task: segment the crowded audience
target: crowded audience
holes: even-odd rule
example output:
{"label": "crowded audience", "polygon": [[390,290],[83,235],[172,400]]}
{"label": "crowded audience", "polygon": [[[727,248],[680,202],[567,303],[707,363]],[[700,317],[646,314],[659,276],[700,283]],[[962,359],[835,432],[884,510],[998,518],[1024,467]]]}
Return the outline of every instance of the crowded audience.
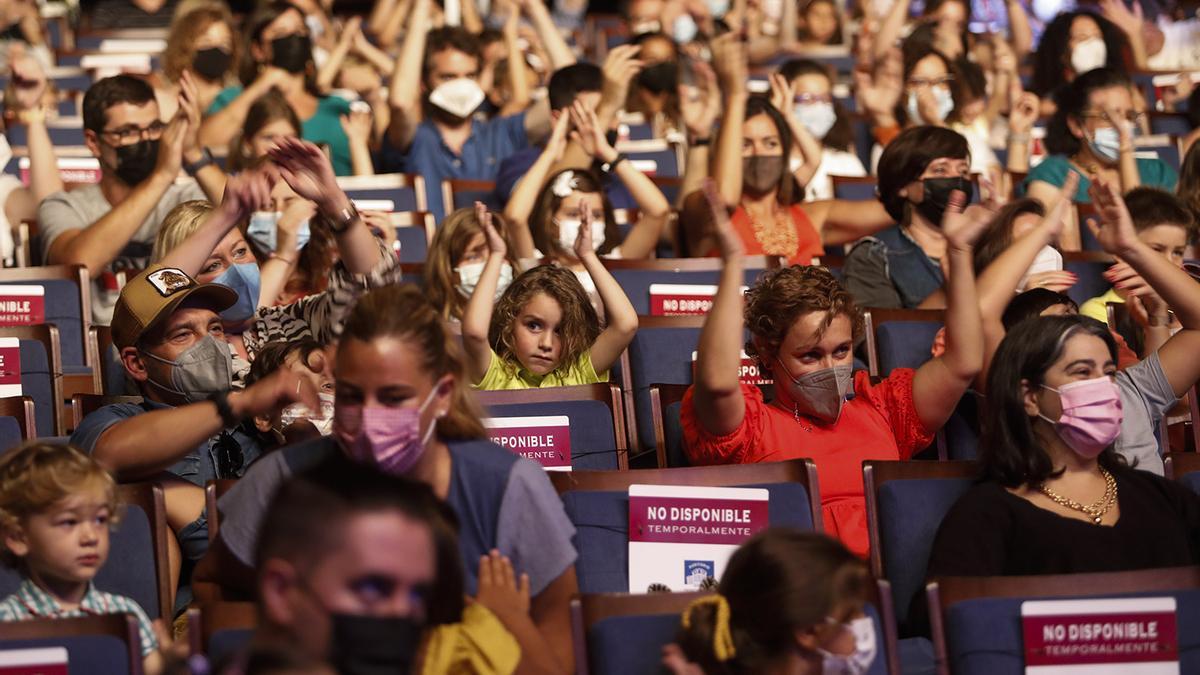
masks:
{"label": "crowded audience", "polygon": [[[952,656],[965,638],[948,631],[939,585],[979,576],[972,592],[1021,579],[1192,567],[1200,579],[1200,411],[1200,258],[1196,252],[1200,205],[1200,24],[1191,3],[1141,0],[941,0],[847,3],[840,0],[320,0],[6,0],[0,26],[0,502],[0,624],[22,621],[25,638],[66,644],[73,672],[86,662],[69,640],[126,616],[129,672],[164,673],[796,674],[993,672]],[[695,501],[767,499],[719,547],[682,520],[671,539],[641,505]],[[928,481],[928,499],[881,488],[896,475]],[[1170,595],[1200,588],[1122,583],[1122,593]],[[0,671],[10,641],[0,627]]]}

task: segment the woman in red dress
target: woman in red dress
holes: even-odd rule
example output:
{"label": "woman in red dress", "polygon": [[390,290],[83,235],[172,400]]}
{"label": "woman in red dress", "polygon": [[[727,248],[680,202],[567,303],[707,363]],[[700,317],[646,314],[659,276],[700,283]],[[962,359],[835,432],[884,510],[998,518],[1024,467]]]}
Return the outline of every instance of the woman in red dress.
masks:
{"label": "woman in red dress", "polygon": [[[943,425],[982,366],[983,340],[972,266],[972,244],[987,223],[988,213],[973,209],[963,214],[963,193],[955,193],[941,225],[948,241],[946,352],[916,370],[898,368],[874,385],[865,372],[852,373],[853,347],[862,332],[862,319],[852,297],[825,268],[796,266],[769,272],[743,296],[743,244],[733,229],[711,182],[706,187],[725,263],[717,294],[700,337],[695,382],[684,398],[681,416],[687,455],[693,464],[748,463],[806,457],[817,462],[825,531],[865,557],[868,545],[861,463],[868,459],[906,459],[929,444],[935,431]],[[738,377],[743,331],[748,326],[751,337],[745,348],[776,383],[776,399],[767,403],[756,386],[741,384]]]}

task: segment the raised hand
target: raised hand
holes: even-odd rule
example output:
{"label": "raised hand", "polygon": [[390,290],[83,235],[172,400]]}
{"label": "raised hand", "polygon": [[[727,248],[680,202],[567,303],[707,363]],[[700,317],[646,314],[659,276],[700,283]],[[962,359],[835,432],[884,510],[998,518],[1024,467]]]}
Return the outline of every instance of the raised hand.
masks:
{"label": "raised hand", "polygon": [[47,77],[40,63],[31,54],[23,50],[18,54],[10,57],[11,61],[11,76],[14,108],[19,111],[41,109],[47,86]]}
{"label": "raised hand", "polygon": [[978,238],[986,228],[991,218],[991,213],[986,209],[978,207],[971,208],[967,206],[966,195],[962,192],[956,190],[951,195],[948,207],[943,215],[941,227],[950,249],[965,250],[970,250]]}
{"label": "raised hand", "polygon": [[507,244],[494,225],[492,214],[483,203],[477,201],[474,206],[477,219],[484,232],[486,241],[490,255],[495,255],[503,257],[507,254]]}
{"label": "raised hand", "polygon": [[550,136],[548,138],[544,152],[554,159],[555,162],[561,160],[566,147],[566,141],[571,122],[570,107],[558,111]]}
{"label": "raised hand", "polygon": [[643,67],[644,63],[636,58],[641,49],[639,45],[622,44],[609,51],[602,68],[603,80],[602,99],[611,102],[619,107],[624,105],[632,79],[640,72]]}
{"label": "raised hand", "polygon": [[892,119],[894,110],[903,94],[903,66],[899,49],[890,49],[873,71],[861,68],[853,72],[856,95],[861,106],[877,120]]}
{"label": "raised hand", "polygon": [[173,179],[179,174],[182,166],[182,157],[185,145],[189,136],[190,123],[185,111],[180,110],[178,114],[169,122],[160,139],[155,171]]}
{"label": "raised hand", "polygon": [[337,200],[345,200],[345,195],[337,184],[330,161],[317,146],[309,142],[294,138],[283,138],[267,153],[278,167],[279,174],[298,195],[316,203],[324,213],[328,214],[337,210],[334,206]]}
{"label": "raised hand", "polygon": [[1106,252],[1115,255],[1120,255],[1136,247],[1140,243],[1127,207],[1118,189],[1112,182],[1098,176],[1093,179],[1088,191],[1100,217],[1100,224],[1088,221],[1088,227]]}
{"label": "raised hand", "polygon": [[189,163],[199,161],[202,156],[202,147],[199,141],[199,133],[202,120],[202,115],[198,90],[194,77],[190,71],[184,70],[180,77],[180,92],[178,100],[179,111],[187,117],[187,131],[182,150]]}
{"label": "raised hand", "polygon": [[1143,11],[1140,2],[1134,2],[1132,9],[1128,8],[1122,0],[1100,0],[1099,5],[1103,16],[1127,34],[1140,34],[1145,21]]}
{"label": "raised hand", "polygon": [[1075,273],[1068,271],[1049,270],[1029,275],[1024,286],[1025,291],[1036,288],[1042,288],[1061,293],[1066,291],[1077,283],[1078,277]]}
{"label": "raised hand", "polygon": [[590,208],[585,200],[581,198],[579,203],[580,221],[580,227],[574,245],[574,251],[577,257],[582,260],[587,255],[595,255],[595,249],[592,234],[592,220],[593,216]]}
{"label": "raised hand", "polygon": [[712,62],[721,88],[726,95],[741,93],[746,91],[749,74],[747,48],[746,43],[737,32],[729,32],[713,39],[710,43],[713,58]]}
{"label": "raised hand", "polygon": [[1010,133],[1029,133],[1039,117],[1040,104],[1039,98],[1031,92],[1023,91],[1019,80],[1014,80],[1010,86],[1010,110],[1008,122]]}
{"label": "raised hand", "polygon": [[688,132],[695,138],[709,138],[712,134],[715,120],[720,111],[721,101],[721,94],[715,73],[708,63],[700,60],[693,60],[693,71],[701,82],[701,87],[681,84],[678,87],[678,95],[681,114]]}
{"label": "raised hand", "polygon": [[369,145],[373,128],[373,113],[368,110],[351,110],[348,114],[340,116],[340,123],[343,130],[350,141],[364,145]]}
{"label": "raised hand", "polygon": [[1039,222],[1039,227],[1045,228],[1050,241],[1057,241],[1066,225],[1067,220],[1073,207],[1074,198],[1081,176],[1073,170],[1069,170],[1054,205]]}
{"label": "raised hand", "polygon": [[[226,181],[223,196],[219,208],[231,223],[247,218],[253,211],[271,210],[272,204],[271,192],[276,178],[268,163],[256,169],[246,170],[230,176]],[[303,200],[292,200],[297,203]]]}
{"label": "raised hand", "polygon": [[570,132],[571,139],[578,144],[590,155],[606,162],[611,162],[619,155],[607,140],[604,130],[600,128],[595,112],[577,100],[569,109],[569,114],[574,130]]}
{"label": "raised hand", "polygon": [[771,93],[770,99],[773,106],[787,118],[790,119],[795,103],[795,91],[793,87],[781,73],[772,73],[769,77],[769,81]]}
{"label": "raised hand", "polygon": [[[1107,269],[1103,275],[1125,299],[1136,297],[1153,296],[1157,297],[1151,286],[1131,267],[1125,261],[1120,261]],[[1155,304],[1162,303],[1159,299]]]}
{"label": "raised hand", "polygon": [[528,574],[523,573],[518,577],[509,558],[493,550],[487,555],[481,556],[479,563],[476,602],[484,606],[498,616],[515,614],[528,615],[530,607],[530,580]]}
{"label": "raised hand", "polygon": [[739,235],[734,230],[729,217],[729,212],[712,178],[706,178],[703,185],[702,190],[708,204],[721,256],[726,263],[741,259],[744,254],[744,245]]}

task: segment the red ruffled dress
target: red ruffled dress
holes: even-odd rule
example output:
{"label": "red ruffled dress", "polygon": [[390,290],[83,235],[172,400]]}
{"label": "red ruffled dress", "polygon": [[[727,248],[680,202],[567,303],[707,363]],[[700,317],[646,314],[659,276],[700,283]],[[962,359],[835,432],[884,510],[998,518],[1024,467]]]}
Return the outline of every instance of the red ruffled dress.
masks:
{"label": "red ruffled dress", "polygon": [[752,385],[742,384],[745,412],[741,426],[723,437],[710,434],[697,421],[693,399],[694,387],[689,389],[682,402],[681,418],[687,455],[691,463],[697,465],[734,464],[811,458],[817,466],[825,532],[839,539],[854,553],[866,557],[869,548],[864,491],[861,466],[864,460],[892,460],[907,459],[931,443],[935,432],[924,428],[913,402],[913,369],[896,369],[886,378],[874,386],[865,370],[854,373],[855,396],[845,403],[839,420],[835,425],[822,426],[803,416],[798,422],[791,413],[765,402],[760,389]]}

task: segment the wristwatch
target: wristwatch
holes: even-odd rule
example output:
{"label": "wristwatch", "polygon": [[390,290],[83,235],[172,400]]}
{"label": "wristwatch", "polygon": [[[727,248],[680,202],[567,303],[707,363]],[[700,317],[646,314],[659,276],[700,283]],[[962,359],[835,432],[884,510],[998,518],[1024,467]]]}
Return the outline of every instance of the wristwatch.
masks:
{"label": "wristwatch", "polygon": [[211,395],[208,400],[214,403],[226,429],[231,429],[238,426],[242,420],[234,412],[228,401],[229,392],[220,391]]}
{"label": "wristwatch", "polygon": [[199,171],[208,166],[217,164],[208,147],[202,147],[202,158],[194,163],[186,164],[184,167],[185,172],[190,176],[194,177]]}
{"label": "wristwatch", "polygon": [[359,212],[351,200],[348,207],[340,209],[337,213],[330,218],[330,229],[336,235],[344,233],[349,227],[354,222],[360,218]]}
{"label": "wristwatch", "polygon": [[616,166],[623,161],[628,159],[627,155],[620,153],[610,162],[605,162],[601,163],[600,168],[602,173],[607,175],[612,173]]}

